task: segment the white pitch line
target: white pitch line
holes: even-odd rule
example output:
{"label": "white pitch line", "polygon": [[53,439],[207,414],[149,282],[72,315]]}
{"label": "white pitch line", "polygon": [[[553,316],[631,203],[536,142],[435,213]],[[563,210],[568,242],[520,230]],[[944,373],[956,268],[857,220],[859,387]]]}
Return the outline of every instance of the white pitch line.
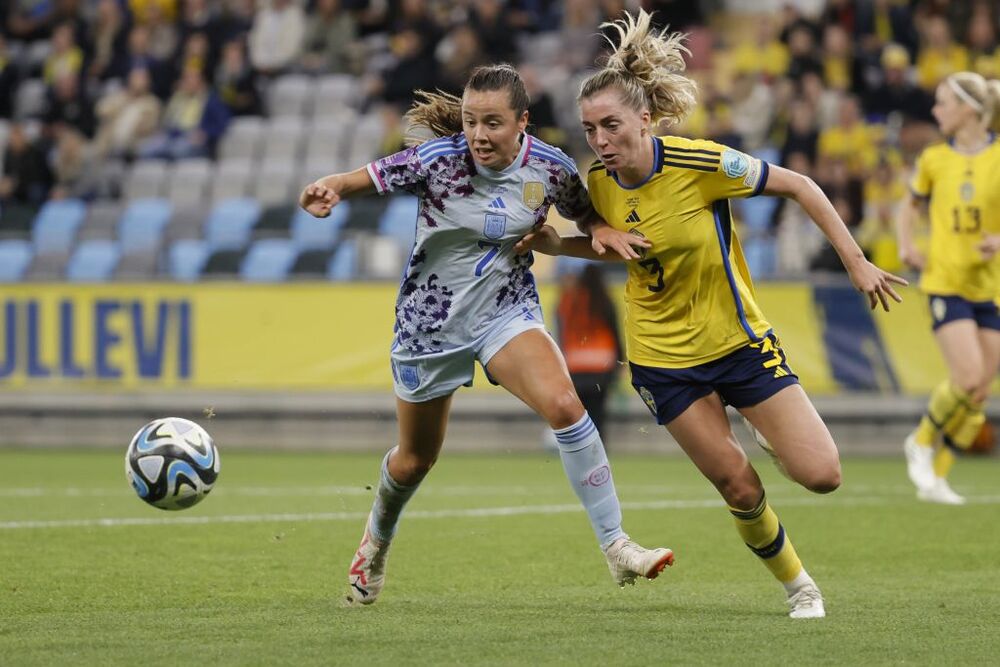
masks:
{"label": "white pitch line", "polygon": [[[328,521],[362,521],[369,515],[365,512],[352,512],[200,516],[190,517],[186,516],[145,518],[113,518],[37,521],[16,521],[0,522],[0,530],[43,528],[74,528],[175,525],[198,525],[232,523],[313,522]],[[406,512],[407,520],[458,518],[502,517],[524,515],[543,515],[582,512],[579,504],[540,505],[434,510],[415,510]],[[887,496],[850,497],[834,500],[816,497],[779,499],[774,502],[781,507],[796,506],[831,506],[888,504],[892,501],[912,502],[912,499]],[[724,507],[720,499],[668,500],[622,503],[623,509],[630,511]],[[969,504],[1000,504],[1000,496],[968,497]]]}

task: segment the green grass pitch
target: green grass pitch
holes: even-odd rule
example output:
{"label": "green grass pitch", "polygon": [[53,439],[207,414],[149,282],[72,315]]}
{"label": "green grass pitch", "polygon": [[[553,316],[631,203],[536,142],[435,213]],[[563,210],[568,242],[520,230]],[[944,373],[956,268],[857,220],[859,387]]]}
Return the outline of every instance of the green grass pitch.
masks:
{"label": "green grass pitch", "polygon": [[123,451],[0,451],[0,665],[109,664],[359,665],[880,664],[995,664],[1000,651],[1000,460],[961,460],[953,476],[954,486],[971,500],[964,508],[917,503],[900,460],[852,459],[844,462],[844,486],[832,496],[814,496],[781,478],[763,458],[756,461],[775,507],[804,562],[826,595],[828,618],[798,622],[786,618],[783,591],[740,541],[715,492],[686,459],[621,457],[612,460],[628,529],[640,543],[673,547],[678,563],[657,580],[619,591],[613,584],[586,520],[553,456],[444,456],[406,512],[388,562],[388,583],[378,604],[361,609],[344,606],[346,571],[362,531],[381,455],[222,453],[222,472],[216,489],[200,506],[173,514],[148,507],[136,498],[123,477]]}

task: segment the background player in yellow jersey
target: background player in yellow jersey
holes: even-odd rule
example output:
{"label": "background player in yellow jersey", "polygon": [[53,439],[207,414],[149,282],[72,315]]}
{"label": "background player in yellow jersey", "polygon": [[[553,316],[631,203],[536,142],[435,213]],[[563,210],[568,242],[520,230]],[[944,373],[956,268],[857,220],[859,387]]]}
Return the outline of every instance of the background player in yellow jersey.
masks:
{"label": "background player in yellow jersey", "polygon": [[[1000,113],[1000,81],[987,81],[977,73],[963,72],[947,77],[937,88],[933,114],[948,141],[928,147],[919,158],[909,193],[901,207],[898,223],[900,255],[907,264],[922,271],[920,287],[929,297],[934,333],[949,370],[949,378],[933,389],[925,416],[905,443],[908,473],[922,500],[959,505],[965,501],[945,481],[954,460],[953,451],[970,448],[985,420],[983,407],[1000,362],[1000,316],[995,300],[1000,292],[1000,265],[996,256],[1000,243],[1000,145],[991,129]],[[929,251],[926,257],[913,245],[912,225],[924,205],[928,205],[931,224]]]}
{"label": "background player in yellow jersey", "polygon": [[[696,104],[696,85],[680,73],[684,68],[682,35],[650,30],[648,13],[614,23],[622,39],[605,67],[585,81],[578,99],[588,143],[601,160],[589,172],[589,188],[594,207],[613,228],[641,235],[651,243],[643,257],[629,261],[626,292],[628,355],[634,386],[660,424],[664,424],[702,473],[715,485],[733,514],[740,537],[785,587],[793,618],[816,618],[826,615],[820,591],[806,571],[765,496],[763,485],[731,430],[724,405],[736,407],[766,441],[762,441],[792,479],[818,494],[836,490],[842,477],[835,443],[790,368],[776,337],[755,301],[753,288],[732,223],[728,199],[766,193],[797,200],[827,236],[842,259],[855,286],[867,295],[873,308],[880,302],[888,310],[888,297],[899,300],[889,282],[906,283],[868,263],[825,195],[807,178],[710,141],[655,136],[652,129],[659,121],[680,122]],[[551,228],[544,228],[521,243],[545,253],[595,257],[588,238],[559,238]],[[594,238],[611,230],[594,229]]]}

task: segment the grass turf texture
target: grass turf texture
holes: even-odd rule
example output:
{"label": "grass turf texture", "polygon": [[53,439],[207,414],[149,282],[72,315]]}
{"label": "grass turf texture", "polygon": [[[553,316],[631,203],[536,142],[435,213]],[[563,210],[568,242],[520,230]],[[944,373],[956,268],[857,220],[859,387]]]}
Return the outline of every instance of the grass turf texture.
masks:
{"label": "grass turf texture", "polygon": [[[679,560],[659,580],[617,590],[554,456],[445,456],[408,508],[388,562],[387,586],[376,606],[344,607],[346,569],[360,537],[381,453],[362,456],[222,452],[221,482],[202,504],[185,512],[167,513],[140,503],[125,482],[121,453],[0,451],[0,664],[387,664],[775,664],[996,664],[998,621],[1000,460],[960,461],[953,485],[972,502],[960,508],[917,503],[900,460],[845,460],[844,487],[831,496],[816,497],[780,478],[764,459],[756,460],[773,505],[827,599],[827,619],[795,622],[786,617],[783,591],[742,544],[716,494],[685,459],[618,458],[613,463],[628,530],[643,544],[672,546]],[[140,520],[139,524],[94,525],[101,518]],[[506,508],[476,516],[473,508]],[[168,523],[204,519],[208,524]]]}

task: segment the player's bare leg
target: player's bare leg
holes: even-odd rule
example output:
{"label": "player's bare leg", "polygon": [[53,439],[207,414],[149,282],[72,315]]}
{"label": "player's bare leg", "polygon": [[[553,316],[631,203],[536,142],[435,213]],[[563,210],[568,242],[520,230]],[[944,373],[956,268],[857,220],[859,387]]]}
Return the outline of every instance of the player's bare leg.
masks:
{"label": "player's bare leg", "polygon": [[801,386],[793,385],[784,388],[755,406],[743,408],[739,410],[771,448],[789,478],[815,493],[829,493],[838,488],[841,481],[841,468],[836,445],[829,431]]}
{"label": "player's bare leg", "polygon": [[375,501],[365,527],[362,540],[352,560],[348,576],[349,591],[347,597],[348,603],[370,604],[375,602],[385,583],[385,564],[390,544],[403,508],[438,458],[444,440],[452,396],[448,395],[420,403],[411,403],[397,398],[397,418],[399,426],[399,445],[388,453],[384,459]]}
{"label": "player's bare leg", "polygon": [[621,527],[621,510],[606,454],[600,436],[576,394],[563,358],[551,338],[541,329],[532,329],[517,335],[489,360],[487,369],[493,378],[547,421],[555,432],[565,471],[579,499],[586,509],[593,528],[606,557],[612,576],[618,585],[633,584],[638,577],[653,579],[667,566],[673,563],[673,552],[667,548],[646,549],[631,541]]}
{"label": "player's bare leg", "polygon": [[791,618],[819,618],[825,616],[825,610],[819,589],[803,567],[789,538],[767,501],[762,483],[732,431],[722,402],[717,394],[713,393],[696,401],[666,427],[705,477],[711,481],[725,500],[736,523],[737,531],[749,549],[754,553],[785,588]]}

